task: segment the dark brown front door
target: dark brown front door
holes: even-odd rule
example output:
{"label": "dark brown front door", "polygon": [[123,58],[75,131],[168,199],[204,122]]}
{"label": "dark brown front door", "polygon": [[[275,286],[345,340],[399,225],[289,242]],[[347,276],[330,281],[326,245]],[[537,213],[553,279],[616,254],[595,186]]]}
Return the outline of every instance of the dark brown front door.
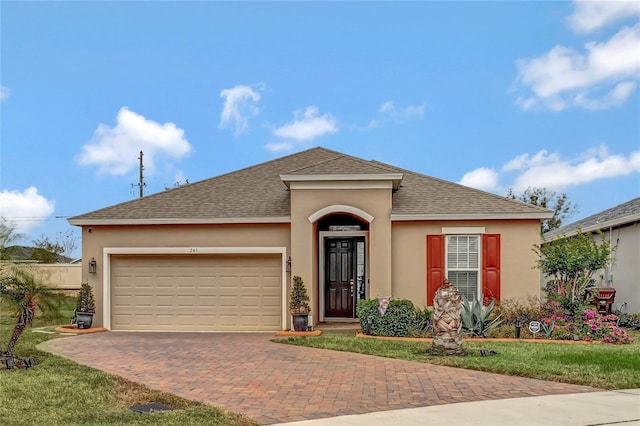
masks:
{"label": "dark brown front door", "polygon": [[354,238],[327,238],[325,244],[325,316],[332,317],[354,317]]}

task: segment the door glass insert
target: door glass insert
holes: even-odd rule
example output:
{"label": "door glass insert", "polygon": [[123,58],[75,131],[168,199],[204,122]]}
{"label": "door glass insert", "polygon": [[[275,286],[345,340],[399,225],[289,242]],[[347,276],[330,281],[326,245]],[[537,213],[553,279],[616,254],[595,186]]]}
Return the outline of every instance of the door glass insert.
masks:
{"label": "door glass insert", "polygon": [[357,301],[366,300],[365,270],[365,244],[364,240],[356,241],[356,271],[357,297]]}

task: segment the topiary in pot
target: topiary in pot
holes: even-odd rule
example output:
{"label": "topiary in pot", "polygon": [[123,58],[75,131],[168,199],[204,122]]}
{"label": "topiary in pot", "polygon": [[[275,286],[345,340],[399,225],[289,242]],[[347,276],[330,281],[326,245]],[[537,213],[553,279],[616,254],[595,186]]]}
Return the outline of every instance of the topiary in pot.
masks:
{"label": "topiary in pot", "polygon": [[82,283],[81,288],[78,295],[76,307],[74,314],[75,321],[80,329],[91,328],[93,316],[95,312],[95,302],[92,287],[87,283]]}
{"label": "topiary in pot", "polygon": [[293,317],[293,326],[295,331],[307,331],[308,327],[308,315],[310,311],[309,300],[304,282],[300,276],[294,276],[292,279],[292,286],[290,296],[289,308]]}

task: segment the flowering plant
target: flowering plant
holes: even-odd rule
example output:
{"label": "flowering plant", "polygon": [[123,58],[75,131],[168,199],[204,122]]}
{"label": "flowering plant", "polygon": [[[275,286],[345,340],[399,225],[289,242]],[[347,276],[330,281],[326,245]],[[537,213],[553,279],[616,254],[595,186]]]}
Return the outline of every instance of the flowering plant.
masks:
{"label": "flowering plant", "polygon": [[540,321],[552,331],[548,334],[551,339],[562,340],[579,340],[588,341],[599,340],[605,343],[621,344],[630,343],[634,341],[624,330],[620,329],[617,325],[618,316],[613,314],[605,315],[601,315],[596,311],[589,309],[585,309],[582,313],[582,318],[574,318],[565,314],[553,314],[548,318],[544,318]]}

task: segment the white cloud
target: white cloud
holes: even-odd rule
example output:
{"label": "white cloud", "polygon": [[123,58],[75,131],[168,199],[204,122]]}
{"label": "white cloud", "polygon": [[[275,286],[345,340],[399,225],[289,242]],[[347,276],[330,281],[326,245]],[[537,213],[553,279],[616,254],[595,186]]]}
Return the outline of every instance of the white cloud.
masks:
{"label": "white cloud", "polygon": [[30,187],[22,192],[3,190],[0,194],[0,216],[12,223],[16,226],[16,232],[21,233],[28,234],[30,230],[38,226],[49,216],[54,212],[55,201],[47,199],[38,193],[38,189],[34,187]]}
{"label": "white cloud", "polygon": [[116,119],[117,124],[113,128],[101,123],[94,134],[92,141],[82,147],[82,151],[76,158],[77,163],[84,166],[98,165],[98,173],[105,173],[113,175],[124,175],[139,166],[139,150],[144,152],[144,168],[150,173],[154,171],[156,156],[165,155],[178,160],[191,152],[192,147],[184,136],[184,131],[171,122],[160,124],[123,107],[118,113]]}
{"label": "white cloud", "polygon": [[488,168],[479,168],[465,174],[459,183],[466,186],[484,190],[494,190],[498,188],[498,174],[495,170]]}
{"label": "white cloud", "polygon": [[627,25],[617,29],[614,35],[607,40],[589,41],[584,44],[582,49],[567,46],[557,45],[541,56],[516,60],[518,75],[516,82],[523,93],[519,94],[516,103],[525,110],[537,108],[559,111],[572,107],[578,107],[593,110],[605,109],[617,106],[623,103],[637,91],[637,83],[640,79],[640,2],[634,1],[574,1],[574,13],[567,17],[567,23],[572,30],[579,33],[588,33],[619,22]]}
{"label": "white cloud", "polygon": [[425,108],[425,104],[402,107],[397,107],[393,101],[387,101],[380,106],[378,111],[383,114],[389,119],[397,123],[401,123],[415,119],[420,119],[424,116]]}
{"label": "white cloud", "polygon": [[628,1],[607,1],[582,0],[573,2],[575,10],[574,14],[568,17],[567,21],[569,25],[575,32],[582,33],[592,32],[593,31],[614,23],[620,20],[640,15],[640,3],[634,0]]}
{"label": "white cloud", "polygon": [[544,149],[534,154],[527,153],[519,155],[508,161],[498,170],[491,168],[479,168],[465,174],[459,183],[463,185],[493,192],[504,192],[504,188],[510,188],[517,192],[522,192],[529,187],[540,187],[552,190],[561,190],[570,186],[577,186],[604,179],[610,179],[627,176],[636,173],[640,173],[640,150],[633,151],[626,155],[610,153],[607,145],[601,145],[581,153],[571,158],[564,158],[557,152],[551,153]]}
{"label": "white cloud", "polygon": [[551,189],[559,189],[569,186],[585,184],[596,180],[626,176],[633,173],[640,173],[640,151],[631,152],[628,157],[621,155],[611,154],[606,146],[602,145],[596,148],[591,149],[573,159],[564,159],[557,153],[549,154],[545,149],[532,156],[525,154],[517,157],[504,165],[503,171],[517,170],[521,172],[511,187],[516,191],[522,191],[529,187],[543,187]]}
{"label": "white cloud", "polygon": [[225,100],[219,126],[221,128],[233,127],[235,136],[237,136],[246,131],[248,124],[249,118],[258,114],[260,109],[255,105],[260,101],[261,97],[257,90],[262,90],[263,85],[258,84],[255,91],[251,86],[238,85],[230,89],[221,90],[220,97]]}
{"label": "white cloud", "polygon": [[[625,101],[635,90],[634,82],[640,79],[640,23],[634,26],[623,28],[605,42],[589,42],[585,44],[583,52],[563,46],[556,46],[543,56],[518,60],[517,65],[519,72],[518,81],[525,89],[529,89],[531,93],[519,97],[518,102],[523,109],[527,109],[538,106],[558,111],[571,106],[585,107],[591,109],[601,109],[617,105]],[[582,102],[589,97],[589,102]],[[606,94],[602,95],[603,88]]]}
{"label": "white cloud", "polygon": [[3,101],[9,98],[10,92],[9,88],[8,88],[4,86],[0,85],[0,101]]}
{"label": "white cloud", "polygon": [[311,140],[328,133],[334,133],[338,131],[337,122],[335,118],[328,114],[320,115],[317,107],[313,106],[308,106],[304,112],[298,111],[294,112],[294,121],[278,128],[274,131],[275,135],[282,138],[293,140],[299,142]]}
{"label": "white cloud", "polygon": [[622,104],[632,93],[636,91],[637,83],[632,81],[625,81],[618,84],[605,95],[596,100],[588,98],[587,94],[581,93],[575,96],[574,100],[574,104],[590,110],[600,110],[610,108]]}
{"label": "white cloud", "polygon": [[270,142],[265,145],[266,149],[272,152],[277,152],[290,151],[294,149],[294,144],[290,142]]}
{"label": "white cloud", "polygon": [[502,170],[506,172],[516,170],[522,170],[543,165],[551,161],[555,162],[560,160],[560,157],[557,153],[549,154],[547,150],[542,150],[532,156],[529,154],[523,154],[516,157],[503,165]]}

